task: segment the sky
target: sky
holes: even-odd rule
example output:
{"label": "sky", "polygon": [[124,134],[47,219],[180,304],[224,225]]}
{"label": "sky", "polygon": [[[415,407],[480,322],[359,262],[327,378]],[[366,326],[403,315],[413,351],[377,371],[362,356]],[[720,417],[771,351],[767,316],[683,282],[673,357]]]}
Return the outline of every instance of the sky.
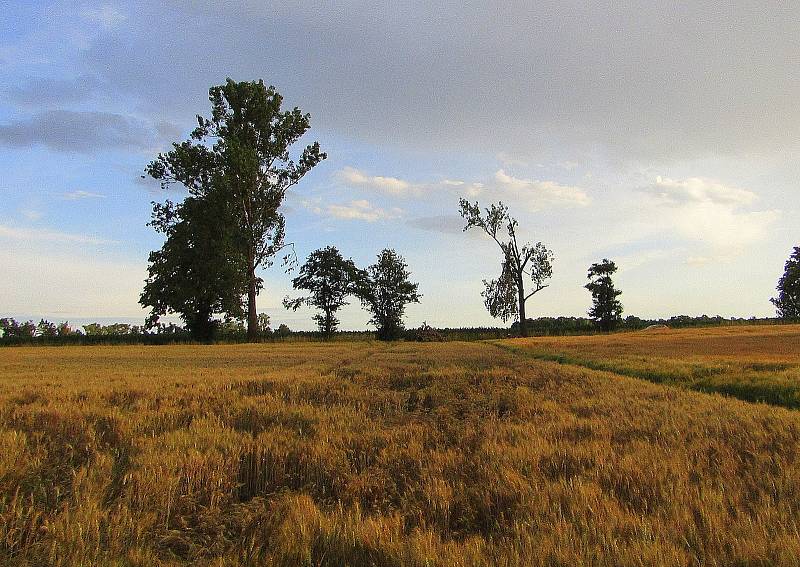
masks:
{"label": "sky", "polygon": [[[501,257],[493,241],[474,232],[465,233],[458,212],[459,196],[487,205],[502,199],[519,222],[522,240],[544,243],[556,255],[551,285],[528,301],[528,316],[585,315],[592,299],[584,286],[589,265],[608,257],[620,267],[615,279],[627,314],[660,318],[674,315],[773,316],[770,300],[792,247],[800,244],[797,225],[800,131],[800,7],[792,3],[736,2],[538,2],[344,1],[330,2],[20,2],[0,2],[0,315],[75,321],[142,321],[146,313],[138,303],[151,250],[159,248],[163,238],[147,226],[153,202],[184,197],[180,187],[165,191],[140,176],[149,161],[189,135],[198,114],[209,114],[208,88],[231,78],[238,81],[262,79],[284,95],[284,104],[310,113],[312,128],[293,152],[316,140],[329,156],[286,197],[287,234],[301,261],[314,249],[333,244],[363,267],[371,263],[382,248],[393,247],[405,258],[424,298],[407,309],[407,325],[464,326],[497,325],[482,306],[482,280],[498,277]],[[313,329],[312,310],[286,311],[281,305],[293,278],[277,264],[262,272],[266,284],[258,300],[259,310],[294,329]],[[366,329],[368,317],[357,303],[341,311],[342,328]]]}

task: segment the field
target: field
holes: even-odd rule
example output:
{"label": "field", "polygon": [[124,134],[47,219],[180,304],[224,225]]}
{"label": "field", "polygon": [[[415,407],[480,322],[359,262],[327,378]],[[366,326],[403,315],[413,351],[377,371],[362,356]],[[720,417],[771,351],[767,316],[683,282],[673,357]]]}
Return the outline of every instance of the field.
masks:
{"label": "field", "polygon": [[[632,376],[646,367],[679,375],[682,368],[723,366],[713,377],[721,383],[741,381],[740,369],[762,383],[790,383],[797,372],[799,327],[755,327],[593,337],[434,344],[364,342],[189,346],[25,347],[0,349],[0,565],[234,565],[471,566],[798,565],[800,553],[800,413],[782,407],[694,391],[695,383],[673,378],[676,387],[584,367],[604,361]],[[585,366],[564,364],[570,356]]]}
{"label": "field", "polygon": [[500,342],[501,346],[540,360],[551,360],[598,370],[603,370],[660,383],[671,384],[706,392],[718,392],[752,402],[760,402],[800,409],[800,325],[756,326],[673,330],[665,329],[623,334],[580,337],[537,338]]}

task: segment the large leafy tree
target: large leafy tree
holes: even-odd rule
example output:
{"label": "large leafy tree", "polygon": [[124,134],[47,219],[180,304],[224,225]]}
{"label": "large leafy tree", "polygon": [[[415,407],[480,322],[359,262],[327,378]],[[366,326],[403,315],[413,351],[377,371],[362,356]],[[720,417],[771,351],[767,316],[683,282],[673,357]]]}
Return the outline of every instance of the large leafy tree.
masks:
{"label": "large leafy tree", "polygon": [[613,330],[620,321],[623,307],[618,298],[623,292],[616,289],[612,280],[612,276],[617,270],[616,264],[610,260],[604,258],[601,262],[592,264],[588,271],[589,282],[584,287],[590,291],[592,295],[593,304],[588,313],[598,324],[603,331]]}
{"label": "large leafy tree", "polygon": [[[495,280],[483,281],[485,288],[482,294],[487,309],[492,316],[506,321],[518,316],[520,336],[527,336],[527,323],[525,309],[527,299],[549,286],[545,282],[552,277],[553,253],[540,242],[533,244],[527,243],[520,245],[517,239],[518,222],[510,214],[507,207],[501,202],[494,204],[482,211],[478,203],[472,203],[462,198],[459,202],[461,215],[466,221],[465,231],[474,228],[479,228],[490,237],[499,247],[503,255],[500,277]],[[529,292],[525,289],[527,279],[533,285]]]}
{"label": "large leafy tree", "polygon": [[224,85],[214,86],[208,91],[212,109],[210,118],[197,117],[198,125],[187,141],[174,144],[171,151],[160,155],[147,167],[147,172],[164,185],[177,182],[186,186],[192,196],[203,197],[212,192],[220,193],[231,208],[231,249],[228,253],[243,270],[246,282],[248,337],[253,340],[258,334],[258,314],[256,308],[256,298],[264,282],[257,274],[259,269],[271,265],[275,256],[287,246],[285,239],[285,220],[279,209],[288,189],[300,181],[304,175],[326,157],[316,142],[305,147],[296,162],[290,159],[290,147],[310,129],[310,114],[304,114],[297,108],[285,111],[281,110],[283,98],[272,86],[266,87],[263,82],[235,82],[229,78]]}
{"label": "large leafy tree", "polygon": [[793,251],[789,258],[785,264],[784,273],[780,279],[777,286],[778,296],[770,300],[776,307],[778,316],[787,319],[800,319],[800,247],[794,247]]}
{"label": "large leafy tree", "polygon": [[410,281],[410,275],[405,260],[392,249],[385,249],[378,255],[376,263],[368,267],[361,281],[359,293],[362,303],[371,313],[370,323],[376,326],[378,330],[378,338],[382,340],[395,340],[401,337],[404,329],[403,316],[408,303],[419,303],[421,296],[418,292],[418,284]]}
{"label": "large leafy tree", "polygon": [[218,194],[213,192],[201,197],[189,197],[179,204],[168,202],[164,204],[154,203],[153,218],[149,224],[167,237],[161,249],[150,253],[147,279],[140,300],[141,305],[152,308],[146,324],[149,329],[156,326],[161,316],[172,313],[178,314],[193,337],[202,340],[212,339],[219,326],[212,316],[217,314],[237,318],[244,317],[242,297],[246,290],[246,282],[241,265],[235,261],[236,256],[232,255],[234,233],[228,227],[234,213],[228,203]]}
{"label": "large leafy tree", "polygon": [[304,304],[318,308],[322,313],[314,315],[313,318],[324,337],[330,338],[337,329],[339,321],[335,314],[341,307],[348,304],[346,298],[357,291],[362,274],[351,259],[344,259],[338,249],[332,245],[312,252],[300,270],[299,276],[293,279],[294,289],[309,291],[309,296],[292,299],[287,296],[284,300],[284,307],[295,310]]}

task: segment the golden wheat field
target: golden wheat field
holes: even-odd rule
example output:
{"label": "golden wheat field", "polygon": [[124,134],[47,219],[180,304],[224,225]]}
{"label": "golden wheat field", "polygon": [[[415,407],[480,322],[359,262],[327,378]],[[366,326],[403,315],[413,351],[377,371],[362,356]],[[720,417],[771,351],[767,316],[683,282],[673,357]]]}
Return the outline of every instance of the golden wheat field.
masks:
{"label": "golden wheat field", "polygon": [[652,331],[583,337],[536,338],[497,342],[503,347],[534,358],[557,361],[598,370],[605,370],[651,381],[677,385],[701,391],[721,393],[749,401],[767,403],[800,409],[800,325],[754,326],[689,329],[660,329]]}
{"label": "golden wheat field", "polygon": [[620,355],[602,341],[617,341],[622,353],[702,361],[736,358],[737,363],[797,362],[797,327],[728,329],[590,338],[461,343],[286,343],[250,345],[0,348],[0,565],[264,565],[439,566],[516,565],[579,566],[676,565],[800,565],[800,413],[789,409],[649,382],[628,376],[533,358],[527,351],[544,348],[591,352],[592,357]]}

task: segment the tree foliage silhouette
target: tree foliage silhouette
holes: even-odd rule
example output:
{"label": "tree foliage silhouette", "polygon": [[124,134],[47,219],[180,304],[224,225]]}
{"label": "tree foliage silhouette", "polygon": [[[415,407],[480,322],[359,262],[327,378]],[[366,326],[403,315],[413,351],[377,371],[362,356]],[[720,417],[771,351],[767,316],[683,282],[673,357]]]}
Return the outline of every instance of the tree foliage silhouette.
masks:
{"label": "tree foliage silhouette", "polygon": [[771,302],[775,305],[778,316],[787,319],[800,319],[800,247],[794,247],[793,251],[785,264],[784,273],[781,277],[776,288],[778,292],[777,297],[771,299]]}
{"label": "tree foliage silhouette", "polygon": [[363,274],[355,265],[351,259],[344,259],[338,249],[332,245],[312,252],[301,268],[298,276],[292,282],[294,288],[311,292],[308,296],[293,299],[286,297],[283,303],[286,308],[296,310],[304,304],[318,308],[323,313],[314,315],[313,318],[324,337],[330,338],[337,329],[339,321],[335,314],[341,307],[347,305],[346,296],[357,293],[360,282],[363,278]]}
{"label": "tree foliage silhouette", "polygon": [[615,263],[607,259],[603,259],[601,263],[595,263],[590,266],[587,277],[591,280],[584,287],[590,291],[592,295],[593,304],[588,313],[598,324],[603,332],[613,330],[620,321],[623,307],[617,298],[623,293],[616,289],[611,277],[617,270]]}
{"label": "tree foliage silhouette", "polygon": [[382,340],[395,340],[401,337],[404,329],[403,320],[406,305],[410,303],[419,303],[421,296],[418,292],[418,284],[410,281],[410,275],[405,260],[392,249],[385,249],[378,255],[376,263],[368,267],[364,274],[359,286],[359,295],[363,304],[372,314],[370,322],[378,328],[378,338]]}
{"label": "tree foliage silhouette", "polygon": [[[241,266],[246,281],[248,338],[253,339],[258,335],[258,314],[256,308],[256,298],[263,284],[256,270],[272,265],[273,257],[285,248],[285,220],[279,209],[288,189],[300,181],[302,177],[326,157],[316,142],[305,147],[296,162],[290,159],[289,148],[310,129],[310,114],[304,114],[297,108],[287,111],[281,111],[283,98],[272,86],[266,87],[263,82],[235,82],[229,78],[224,85],[214,86],[208,91],[212,109],[211,118],[197,117],[198,124],[188,141],[173,144],[173,149],[165,154],[160,154],[145,170],[164,186],[174,183],[182,183],[193,197],[204,198],[213,192],[219,194],[230,210],[231,247],[228,254],[234,264]],[[288,263],[292,255],[285,255],[284,262]]]}
{"label": "tree foliage silhouette", "polygon": [[156,326],[161,316],[172,313],[178,314],[193,337],[199,340],[208,340],[213,338],[219,326],[212,317],[217,314],[238,319],[244,316],[242,297],[246,291],[246,282],[241,264],[236,261],[237,256],[232,253],[234,233],[229,228],[233,214],[228,203],[215,192],[199,197],[189,197],[179,204],[168,202],[164,204],[154,203],[153,218],[149,224],[157,231],[165,235],[166,239],[161,249],[150,253],[147,279],[140,300],[141,305],[152,308],[145,325],[149,328]]}
{"label": "tree foliage silhouette", "polygon": [[[553,253],[540,242],[533,244],[527,243],[520,246],[517,239],[518,222],[510,215],[507,207],[501,202],[491,205],[482,212],[477,202],[471,203],[462,198],[459,202],[461,216],[467,221],[463,231],[476,227],[482,230],[500,247],[503,255],[500,278],[493,280],[483,280],[485,288],[482,294],[486,308],[493,317],[501,318],[505,322],[514,317],[519,318],[519,332],[521,336],[527,336],[527,323],[525,309],[527,299],[549,286],[545,282],[552,277]],[[530,278],[534,288],[526,294],[526,278]]]}

